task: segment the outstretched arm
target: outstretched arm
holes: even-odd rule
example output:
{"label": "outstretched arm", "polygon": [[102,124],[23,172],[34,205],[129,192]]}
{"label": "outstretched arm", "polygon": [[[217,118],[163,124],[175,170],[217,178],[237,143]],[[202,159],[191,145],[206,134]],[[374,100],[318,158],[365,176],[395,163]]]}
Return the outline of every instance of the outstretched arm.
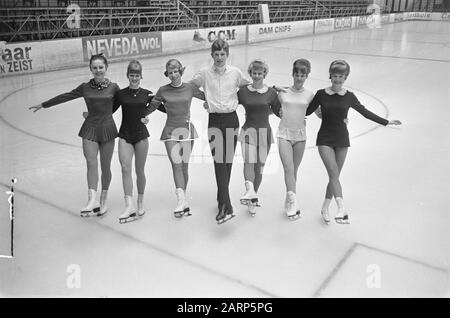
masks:
{"label": "outstretched arm", "polygon": [[82,97],[82,87],[83,83],[76,88],[70,92],[64,93],[50,99],[40,104],[33,106],[29,107],[29,110],[33,110],[34,113],[42,108],[46,108],[66,102],[77,98]]}
{"label": "outstretched arm", "polygon": [[34,112],[35,112],[43,108],[42,104],[37,104],[39,105],[35,105],[28,108],[28,109],[33,111]]}
{"label": "outstretched arm", "polygon": [[[364,107],[359,101],[356,96],[352,93],[351,96],[352,99],[351,106],[354,109],[366,118],[377,123],[385,126],[391,123],[390,122],[390,121],[375,114]],[[395,121],[395,122],[399,122],[400,121]],[[393,122],[392,124],[394,124],[394,121]]]}

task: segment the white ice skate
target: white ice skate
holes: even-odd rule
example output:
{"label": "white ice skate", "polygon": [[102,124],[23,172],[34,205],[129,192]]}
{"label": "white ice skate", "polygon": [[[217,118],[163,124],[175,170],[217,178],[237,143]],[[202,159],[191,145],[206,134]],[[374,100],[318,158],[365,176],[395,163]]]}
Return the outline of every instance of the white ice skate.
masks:
{"label": "white ice skate", "polygon": [[350,224],[349,219],[349,218],[348,214],[342,211],[339,211],[335,218],[336,223],[341,224]]}
{"label": "white ice skate", "polygon": [[323,211],[322,209],[321,214],[322,219],[325,224],[329,225],[330,221],[329,211],[327,210]]}
{"label": "white ice skate", "polygon": [[244,205],[250,206],[250,204],[254,204],[256,205],[258,204],[258,200],[256,192],[255,192],[253,183],[250,181],[245,181],[245,186],[246,190],[244,194],[240,199],[240,203]]}
{"label": "white ice skate", "polygon": [[182,188],[178,188],[176,189],[177,201],[177,205],[174,211],[174,215],[176,218],[180,218],[184,216],[189,216],[191,215],[189,207],[185,197],[185,193],[183,189]]}
{"label": "white ice skate", "polygon": [[142,195],[138,195],[137,208],[137,213],[138,217],[142,217],[144,216],[146,212],[144,208],[143,202],[143,198],[138,197]]}
{"label": "white ice skate", "polygon": [[289,219],[293,221],[298,219],[301,217],[301,213],[299,209],[297,209],[296,204],[296,194],[292,191],[288,191],[287,197],[288,195],[288,201],[287,208],[285,211],[286,214]]}
{"label": "white ice skate", "polygon": [[88,201],[87,205],[83,208],[81,209],[80,213],[81,217],[87,217],[97,215],[100,211],[100,205],[98,201],[96,199],[96,190],[92,189],[88,189]]}
{"label": "white ice skate", "polygon": [[219,213],[216,218],[217,224],[219,225],[224,223],[230,220],[236,216],[233,212],[227,209],[224,210],[219,212]]}
{"label": "white ice skate", "polygon": [[132,198],[131,196],[125,196],[125,209],[123,213],[119,216],[119,223],[122,223],[120,224],[131,222],[136,220],[140,218],[137,211],[133,203]]}
{"label": "white ice skate", "polygon": [[254,202],[249,202],[248,205],[248,212],[250,215],[250,216],[254,217],[256,214],[256,207],[258,207],[259,206],[257,202],[253,203]]}
{"label": "white ice skate", "polygon": [[108,190],[102,190],[100,198],[100,210],[97,214],[97,216],[102,216],[106,213],[108,212],[107,202],[107,198]]}

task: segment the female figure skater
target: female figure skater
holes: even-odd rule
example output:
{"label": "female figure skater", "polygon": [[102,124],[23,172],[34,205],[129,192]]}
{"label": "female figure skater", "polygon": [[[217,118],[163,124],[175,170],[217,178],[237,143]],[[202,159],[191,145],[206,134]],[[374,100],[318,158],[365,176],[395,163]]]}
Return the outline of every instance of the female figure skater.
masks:
{"label": "female figure skater", "polygon": [[246,120],[237,139],[241,142],[242,152],[244,159],[244,174],[246,191],[239,201],[246,206],[247,204],[250,215],[254,216],[256,212],[256,207],[259,206],[258,202],[257,193],[262,181],[263,170],[273,139],[271,128],[269,122],[269,115],[274,112],[278,113],[280,106],[277,93],[274,89],[265,85],[264,80],[269,71],[268,65],[263,60],[253,60],[248,67],[248,72],[254,83],[242,87],[238,92],[238,102],[244,106],[246,113]]}
{"label": "female figure skater", "polygon": [[[89,216],[94,215],[101,216],[107,212],[107,194],[111,180],[111,171],[110,166],[114,148],[114,140],[117,136],[118,132],[112,116],[114,94],[119,91],[119,86],[105,77],[108,66],[107,59],[101,54],[91,56],[89,64],[93,77],[89,82],[80,84],[79,86],[70,92],[61,94],[38,105],[29,107],[29,109],[35,112],[43,108],[47,108],[56,105],[78,98],[83,97],[86,103],[88,111],[88,115],[79,131],[79,135],[82,139],[82,146],[87,165],[88,201],[86,206],[81,209],[81,216]],[[96,197],[98,182],[98,154],[100,154],[101,176],[102,190],[99,203]]]}
{"label": "female figure skater", "polygon": [[322,206],[321,213],[323,221],[328,224],[330,220],[329,213],[329,206],[334,195],[338,208],[338,212],[335,218],[336,223],[341,224],[349,224],[349,219],[348,212],[345,210],[341,186],[339,178],[350,144],[348,130],[345,121],[349,108],[353,108],[366,118],[382,125],[399,125],[402,123],[398,120],[387,120],[376,115],[365,108],[358,100],[354,94],[343,87],[343,85],[350,72],[350,66],[345,60],[334,60],[329,67],[329,72],[331,83],[331,87],[323,89],[317,91],[313,99],[307,108],[306,115],[312,114],[320,105],[321,110],[322,120],[321,126],[318,132],[316,146],[317,144],[320,156],[327,170],[329,181],[326,190],[325,199]]}
{"label": "female figure skater", "polygon": [[[145,117],[147,110],[148,103],[150,103],[153,97],[153,93],[139,86],[142,78],[142,66],[139,61],[134,60],[129,63],[126,74],[129,81],[129,86],[116,93],[114,101],[113,113],[121,106],[122,110],[122,121],[118,136],[119,138],[119,158],[122,169],[122,177],[125,200],[125,209],[119,218],[120,223],[125,223],[136,219],[143,216],[145,213],[143,202],[146,180],[145,171],[144,171],[149,145],[148,140],[149,134],[145,125],[147,121]],[[138,193],[137,206],[137,211],[133,201],[132,159],[135,154],[135,164],[136,180]]]}
{"label": "female figure skater", "polygon": [[160,139],[165,142],[167,154],[172,166],[174,182],[176,187],[177,205],[174,211],[174,216],[179,218],[185,215],[191,215],[189,205],[186,199],[186,190],[189,178],[188,171],[189,160],[194,144],[194,139],[198,137],[195,127],[190,121],[190,110],[192,98],[195,97],[205,101],[205,94],[194,85],[189,83],[184,83],[181,78],[185,69],[179,60],[171,59],[166,64],[166,70],[163,74],[170,79],[170,83],[159,88],[155,96],[151,102],[147,110],[148,115],[163,104],[167,114],[167,120]]}
{"label": "female figure skater", "polygon": [[293,80],[293,85],[284,91],[280,91],[278,96],[282,106],[281,117],[277,133],[279,153],[283,166],[285,183],[286,187],[285,212],[289,219],[294,220],[300,218],[300,211],[297,207],[296,200],[296,185],[298,169],[302,159],[305,149],[306,139],[305,114],[309,103],[312,99],[314,95],[312,92],[304,88],[304,84],[311,70],[311,65],[309,61],[305,59],[298,59],[293,64],[292,74]]}

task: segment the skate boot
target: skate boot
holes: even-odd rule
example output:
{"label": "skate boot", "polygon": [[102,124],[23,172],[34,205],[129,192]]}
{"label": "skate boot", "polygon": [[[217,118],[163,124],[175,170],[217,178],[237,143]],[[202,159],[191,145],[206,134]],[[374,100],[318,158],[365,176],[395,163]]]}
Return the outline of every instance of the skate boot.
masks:
{"label": "skate boot", "polygon": [[89,189],[88,192],[88,201],[87,205],[83,208],[81,209],[80,213],[81,217],[87,217],[95,215],[100,211],[100,205],[98,201],[96,199],[96,193],[97,191],[93,189]]}
{"label": "skate boot", "polygon": [[350,224],[349,219],[349,214],[343,211],[338,211],[338,212],[335,217],[335,220],[337,224]]}
{"label": "skate boot", "polygon": [[258,203],[258,199],[255,191],[253,183],[250,181],[245,181],[245,185],[246,191],[242,197],[240,198],[240,202],[241,204],[249,206],[249,203],[253,203],[256,204]]}
{"label": "skate boot", "polygon": [[191,216],[189,204],[187,200],[187,198],[186,191],[182,191],[184,192],[184,199],[183,210],[184,216]]}
{"label": "skate boot", "polygon": [[180,218],[184,216],[186,213],[186,215],[190,215],[189,210],[190,212],[190,208],[187,205],[185,198],[185,194],[183,189],[182,188],[178,188],[176,189],[177,201],[177,205],[174,211],[174,215],[176,218]]}
{"label": "skate boot", "polygon": [[299,211],[296,207],[296,194],[292,191],[288,191],[288,201],[289,199],[288,205],[288,209],[286,210],[286,214],[289,219],[293,221],[294,220],[298,220],[296,219],[300,218],[300,209]]}
{"label": "skate boot", "polygon": [[119,223],[123,224],[124,223],[135,221],[138,217],[137,211],[134,205],[132,200],[132,196],[125,196],[125,209],[121,215],[119,217]]}
{"label": "skate boot", "polygon": [[258,207],[257,203],[255,202],[256,203],[252,202],[249,202],[248,207],[248,212],[253,218],[256,214],[256,207]]}
{"label": "skate boot", "polygon": [[224,220],[226,215],[225,211],[225,208],[223,204],[221,206],[219,203],[219,209],[218,213],[216,217],[217,224],[219,224],[223,223],[223,218]]}
{"label": "skate boot", "polygon": [[102,190],[100,198],[100,210],[98,214],[97,212],[97,216],[103,216],[107,211],[108,213],[107,201],[106,203],[107,199],[108,190]]}
{"label": "skate boot", "polygon": [[235,217],[232,208],[227,207],[226,204],[223,204],[220,209],[218,214],[216,218],[217,222],[219,225],[224,223]]}
{"label": "skate boot", "polygon": [[338,212],[335,217],[335,219],[336,223],[341,224],[349,224],[349,216],[344,207],[343,197],[336,197],[336,202],[338,206]]}
{"label": "skate boot", "polygon": [[287,191],[284,203],[284,211],[287,211],[289,208],[289,196]]}
{"label": "skate boot", "polygon": [[145,212],[144,206],[143,203],[143,194],[138,194],[137,207],[137,213],[139,217],[140,217],[144,216]]}
{"label": "skate boot", "polygon": [[326,210],[321,210],[321,216],[323,221],[327,226],[330,222],[330,218],[328,209]]}

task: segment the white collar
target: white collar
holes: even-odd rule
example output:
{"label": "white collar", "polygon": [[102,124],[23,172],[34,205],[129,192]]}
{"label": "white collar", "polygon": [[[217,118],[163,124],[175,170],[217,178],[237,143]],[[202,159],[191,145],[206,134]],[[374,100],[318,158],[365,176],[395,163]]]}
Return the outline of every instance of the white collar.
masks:
{"label": "white collar", "polygon": [[292,86],[290,86],[289,89],[291,92],[296,93],[302,93],[305,89],[305,87],[301,86],[303,87],[299,90],[296,89]]}
{"label": "white collar", "polygon": [[183,82],[181,82],[179,83],[181,84],[176,86],[171,83],[169,83],[170,86],[174,88],[178,88],[182,86],[183,84]]}
{"label": "white collar", "polygon": [[332,87],[328,87],[324,89],[326,90],[325,91],[328,95],[332,95],[337,94],[341,96],[344,96],[347,92],[348,91],[344,88],[343,88],[338,92],[333,91],[331,88]]}
{"label": "white collar", "polygon": [[254,88],[251,84],[247,86],[248,90],[252,92],[257,92],[261,94],[263,94],[267,92],[268,90],[268,86],[265,85],[261,88],[258,89]]}
{"label": "white collar", "polygon": [[218,67],[213,64],[212,67],[213,71],[216,73],[221,75],[225,73],[227,69],[227,65],[226,64],[222,67]]}

